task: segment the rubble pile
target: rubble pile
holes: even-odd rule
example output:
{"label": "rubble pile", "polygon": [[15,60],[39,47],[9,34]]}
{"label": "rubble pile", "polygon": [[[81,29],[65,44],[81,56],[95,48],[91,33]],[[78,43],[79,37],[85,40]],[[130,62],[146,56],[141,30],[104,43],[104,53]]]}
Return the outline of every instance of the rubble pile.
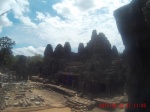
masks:
{"label": "rubble pile", "polygon": [[44,97],[43,99],[42,95],[37,95],[33,93],[33,89],[35,89],[35,86],[32,86],[28,84],[22,83],[18,83],[14,84],[5,84],[1,90],[0,95],[0,107],[1,107],[0,109],[4,109],[14,107],[14,108],[21,107],[19,108],[23,107],[24,108],[29,107],[33,107],[44,106]]}
{"label": "rubble pile", "polygon": [[4,109],[4,103],[2,102],[6,101],[4,99],[4,91],[3,93],[2,89],[0,89],[0,109]]}
{"label": "rubble pile", "polygon": [[86,112],[94,107],[96,103],[97,102],[93,101],[87,99],[81,98],[77,96],[72,97],[68,98],[67,103],[66,101],[67,106],[69,106],[71,108],[72,112]]}

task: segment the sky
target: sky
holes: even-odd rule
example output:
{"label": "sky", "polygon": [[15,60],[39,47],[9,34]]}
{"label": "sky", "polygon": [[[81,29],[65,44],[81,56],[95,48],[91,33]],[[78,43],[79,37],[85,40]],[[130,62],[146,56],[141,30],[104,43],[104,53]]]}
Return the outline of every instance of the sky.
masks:
{"label": "sky", "polygon": [[[84,43],[84,47],[88,43],[91,38],[92,30],[96,29],[98,33],[103,32],[110,42],[112,46],[115,44],[119,52],[123,52],[124,48],[121,37],[117,29],[116,22],[113,13],[114,10],[129,3],[132,0],[0,0],[0,37],[6,36],[10,38],[16,42],[16,44],[13,49],[13,55],[20,55],[33,56],[37,54],[43,55],[45,48],[47,44],[51,44],[55,50],[56,44],[60,44],[64,45],[65,42],[70,42],[71,46],[73,52],[77,52],[78,46],[80,42]],[[6,12],[8,13],[3,13]]]}

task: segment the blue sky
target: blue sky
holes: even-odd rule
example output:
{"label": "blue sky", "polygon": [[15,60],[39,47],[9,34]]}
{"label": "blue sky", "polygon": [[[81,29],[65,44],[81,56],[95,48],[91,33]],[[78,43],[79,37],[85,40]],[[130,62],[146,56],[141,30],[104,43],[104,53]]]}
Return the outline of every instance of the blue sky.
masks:
{"label": "blue sky", "polygon": [[91,36],[92,30],[96,29],[98,33],[99,32],[103,32],[106,36],[112,45],[116,45],[120,53],[125,49],[124,48],[122,41],[117,29],[114,17],[113,16],[113,11],[118,8],[129,3],[132,0],[0,0],[0,14],[9,10],[11,10],[0,17],[0,37],[7,36],[13,40],[16,41],[16,45],[14,46],[13,51],[14,55],[21,54],[28,56],[32,56],[36,54],[43,54],[45,48],[47,44],[51,44],[55,50],[56,45],[60,43],[60,44],[64,45],[65,42],[70,42],[72,49],[72,51],[77,52],[77,49],[80,42],[84,42],[84,46],[90,40]]}

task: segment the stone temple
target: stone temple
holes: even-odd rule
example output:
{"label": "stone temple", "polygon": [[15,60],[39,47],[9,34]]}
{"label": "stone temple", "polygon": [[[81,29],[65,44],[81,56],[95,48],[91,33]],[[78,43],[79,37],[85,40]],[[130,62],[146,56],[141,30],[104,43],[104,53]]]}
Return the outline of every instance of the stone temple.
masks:
{"label": "stone temple", "polygon": [[127,109],[127,112],[150,112],[150,106],[149,108],[150,102],[150,57],[150,29],[150,1],[146,0],[132,0],[130,4],[124,6],[114,11],[114,16],[116,19],[117,26],[122,38],[123,42],[125,46],[125,50],[124,52],[127,57],[126,59],[127,63],[127,92],[129,99],[128,103],[132,104],[131,105],[135,104],[139,104],[141,107],[142,105],[140,104],[145,103],[146,104],[146,108],[131,108]]}
{"label": "stone temple", "polygon": [[111,45],[109,41],[106,36],[102,33],[97,34],[97,30],[93,30],[92,34],[91,39],[84,48],[83,44],[79,44],[79,47],[81,47],[76,55],[77,59],[73,61],[72,56],[69,62],[67,62],[65,68],[57,72],[57,83],[60,84],[70,87],[76,88],[79,91],[83,93],[102,94],[106,96],[109,96],[119,94],[123,94],[124,90],[125,78],[125,74],[123,71],[124,69],[121,58],[118,53],[117,49],[114,45],[111,49]]}

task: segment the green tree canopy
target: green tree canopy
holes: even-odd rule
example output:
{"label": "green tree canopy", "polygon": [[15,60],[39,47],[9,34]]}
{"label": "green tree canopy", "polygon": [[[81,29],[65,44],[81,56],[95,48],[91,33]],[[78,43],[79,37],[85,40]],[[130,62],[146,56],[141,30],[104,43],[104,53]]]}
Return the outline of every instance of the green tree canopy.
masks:
{"label": "green tree canopy", "polygon": [[6,37],[1,37],[0,40],[0,65],[4,65],[8,66],[10,64],[12,55],[12,50],[14,44],[15,46],[15,41],[12,41],[10,38]]}

